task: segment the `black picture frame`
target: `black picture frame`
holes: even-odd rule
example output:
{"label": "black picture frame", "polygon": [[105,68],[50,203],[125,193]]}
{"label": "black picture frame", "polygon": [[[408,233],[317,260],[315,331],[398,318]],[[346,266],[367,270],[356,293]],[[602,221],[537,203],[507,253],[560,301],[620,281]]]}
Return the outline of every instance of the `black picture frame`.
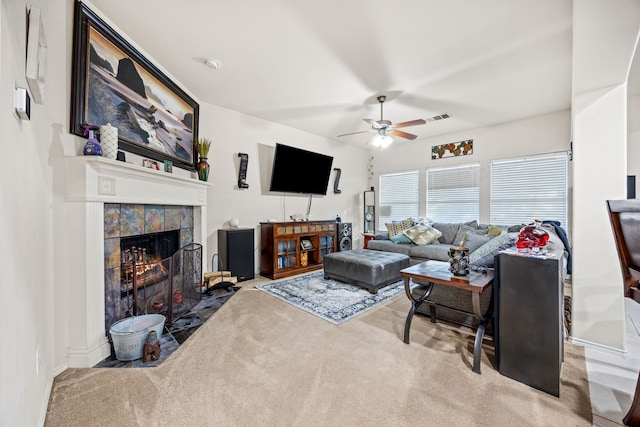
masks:
{"label": "black picture frame", "polygon": [[311,240],[309,239],[301,239],[300,241],[301,249],[304,250],[310,250],[314,249],[314,246]]}
{"label": "black picture frame", "polygon": [[119,149],[163,162],[169,160],[177,167],[193,171],[198,160],[195,143],[198,139],[199,104],[108,25],[84,3],[78,1],[75,5],[74,17],[73,60],[70,129],[72,134],[84,136],[84,124],[100,126],[109,123],[118,128]]}

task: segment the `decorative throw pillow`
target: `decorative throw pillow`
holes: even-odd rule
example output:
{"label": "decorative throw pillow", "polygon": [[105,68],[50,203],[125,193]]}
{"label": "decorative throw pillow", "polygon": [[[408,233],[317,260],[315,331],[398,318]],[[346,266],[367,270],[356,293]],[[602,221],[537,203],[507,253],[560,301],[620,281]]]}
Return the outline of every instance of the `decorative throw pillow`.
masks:
{"label": "decorative throw pillow", "polygon": [[405,234],[401,233],[390,238],[391,241],[398,244],[412,244],[413,242]]}
{"label": "decorative throw pillow", "polygon": [[394,221],[391,223],[387,223],[385,224],[387,228],[389,234],[389,238],[401,233],[405,230],[413,226],[413,222],[409,219],[399,221]]}
{"label": "decorative throw pillow", "polygon": [[412,224],[415,226],[416,225],[430,225],[430,227],[433,223],[433,221],[428,218],[422,217],[411,217]]}
{"label": "decorative throw pillow", "polygon": [[497,226],[489,225],[488,227],[487,234],[489,235],[498,236],[503,233],[501,232],[507,231],[506,228]]}
{"label": "decorative throw pillow", "polygon": [[424,245],[429,244],[433,242],[439,238],[442,234],[439,230],[427,225],[416,225],[404,231],[403,234],[409,238],[414,244],[419,245]]}
{"label": "decorative throw pillow", "polygon": [[489,241],[470,253],[469,261],[472,266],[479,267],[494,268],[494,258],[500,251],[505,250],[513,246],[518,233],[511,233],[505,232]]}
{"label": "decorative throw pillow", "polygon": [[497,237],[493,235],[489,235],[483,231],[478,230],[476,231],[471,231],[466,234],[464,242],[462,245],[469,248],[470,253],[474,251],[489,241]]}

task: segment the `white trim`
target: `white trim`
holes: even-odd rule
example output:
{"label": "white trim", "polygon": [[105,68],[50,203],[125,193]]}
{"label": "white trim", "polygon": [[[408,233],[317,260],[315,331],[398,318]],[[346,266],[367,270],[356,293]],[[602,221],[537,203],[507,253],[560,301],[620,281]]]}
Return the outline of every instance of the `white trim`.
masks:
{"label": "white trim", "polygon": [[576,338],[570,336],[569,341],[573,344],[575,344],[583,347],[605,352],[609,354],[614,355],[618,357],[629,358],[630,356],[626,349],[623,350],[589,341],[584,340]]}

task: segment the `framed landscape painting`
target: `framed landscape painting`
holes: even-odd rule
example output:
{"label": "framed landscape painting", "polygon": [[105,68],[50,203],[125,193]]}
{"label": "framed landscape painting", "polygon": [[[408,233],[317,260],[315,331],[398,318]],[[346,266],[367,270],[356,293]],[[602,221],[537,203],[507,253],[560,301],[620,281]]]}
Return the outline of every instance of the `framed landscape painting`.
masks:
{"label": "framed landscape painting", "polygon": [[119,149],[163,162],[168,159],[174,166],[194,171],[197,158],[194,141],[197,141],[199,105],[120,35],[113,30],[98,16],[82,2],[77,2],[74,21],[74,57],[71,108],[71,132],[77,135],[84,135],[84,124],[99,126],[109,123],[118,128]]}

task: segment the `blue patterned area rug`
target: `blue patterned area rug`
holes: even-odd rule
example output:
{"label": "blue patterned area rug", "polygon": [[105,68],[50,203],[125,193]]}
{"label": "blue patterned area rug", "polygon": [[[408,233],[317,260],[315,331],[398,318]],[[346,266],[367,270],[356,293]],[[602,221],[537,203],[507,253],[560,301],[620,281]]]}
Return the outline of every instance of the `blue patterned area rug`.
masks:
{"label": "blue patterned area rug", "polygon": [[325,279],[323,271],[319,271],[289,279],[255,286],[257,288],[286,302],[335,324],[339,324],[375,307],[403,293],[404,289],[402,280],[378,290],[378,294],[371,294],[365,289],[333,280]]}

